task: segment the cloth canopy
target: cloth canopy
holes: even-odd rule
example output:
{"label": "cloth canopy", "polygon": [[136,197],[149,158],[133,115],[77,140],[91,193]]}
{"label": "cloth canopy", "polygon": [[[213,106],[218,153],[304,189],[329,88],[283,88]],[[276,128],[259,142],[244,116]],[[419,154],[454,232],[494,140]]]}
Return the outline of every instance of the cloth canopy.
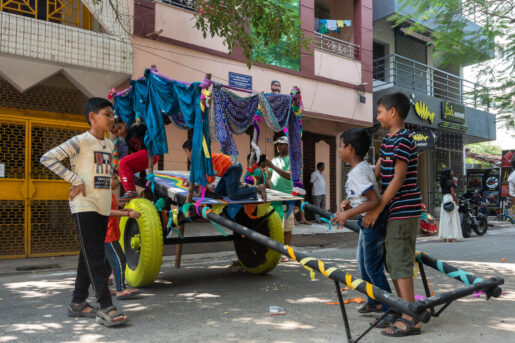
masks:
{"label": "cloth canopy", "polygon": [[168,147],[163,119],[163,115],[168,116],[174,124],[183,129],[193,128],[193,145],[191,161],[190,181],[203,186],[207,184],[206,174],[214,176],[211,158],[209,128],[209,122],[206,114],[202,112],[200,104],[201,87],[199,81],[189,85],[168,78],[158,73],[154,70],[147,69],[142,79],[131,81],[131,89],[125,92],[117,93],[114,97],[114,113],[119,116],[129,125],[133,123],[137,117],[142,117],[148,128],[145,138],[145,144],[150,154],[155,156],[168,153]]}

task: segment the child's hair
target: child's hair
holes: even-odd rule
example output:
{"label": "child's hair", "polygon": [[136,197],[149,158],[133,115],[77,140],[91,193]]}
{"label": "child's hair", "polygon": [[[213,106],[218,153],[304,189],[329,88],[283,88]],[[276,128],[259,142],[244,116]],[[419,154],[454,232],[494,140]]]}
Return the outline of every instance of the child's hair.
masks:
{"label": "child's hair", "polygon": [[123,119],[121,117],[117,116],[116,115],[114,122],[114,124],[125,123]]}
{"label": "child's hair", "polygon": [[187,139],[189,140],[186,140],[183,144],[182,148],[188,150],[192,151],[192,139]]}
{"label": "child's hair", "polygon": [[324,166],[324,163],[323,162],[319,162],[318,164],[317,162],[316,168],[319,169]]}
{"label": "child's hair", "polygon": [[355,153],[362,158],[367,154],[371,143],[371,136],[366,129],[357,128],[353,128],[348,130],[341,134],[340,138],[345,146],[351,145],[355,149]]}
{"label": "child's hair", "polygon": [[379,98],[378,103],[377,101],[377,106],[382,105],[388,110],[395,108],[400,118],[404,120],[408,115],[410,108],[410,101],[408,97],[404,94],[400,92],[395,92],[397,93],[387,94]]}
{"label": "child's hair", "polygon": [[113,104],[108,100],[104,98],[94,97],[87,100],[84,107],[84,115],[87,122],[87,123],[91,125],[89,118],[89,113],[94,112],[92,113],[97,113],[101,110],[107,107],[113,107]]}

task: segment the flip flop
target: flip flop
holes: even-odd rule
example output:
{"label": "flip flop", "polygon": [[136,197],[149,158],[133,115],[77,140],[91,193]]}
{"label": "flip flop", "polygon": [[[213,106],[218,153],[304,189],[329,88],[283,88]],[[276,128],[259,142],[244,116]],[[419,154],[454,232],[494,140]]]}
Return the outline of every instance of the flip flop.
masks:
{"label": "flip flop", "polygon": [[126,292],[124,295],[118,296],[117,297],[118,300],[125,300],[130,299],[140,294],[141,294],[142,291],[140,290],[136,290],[133,292],[129,292],[127,289]]}

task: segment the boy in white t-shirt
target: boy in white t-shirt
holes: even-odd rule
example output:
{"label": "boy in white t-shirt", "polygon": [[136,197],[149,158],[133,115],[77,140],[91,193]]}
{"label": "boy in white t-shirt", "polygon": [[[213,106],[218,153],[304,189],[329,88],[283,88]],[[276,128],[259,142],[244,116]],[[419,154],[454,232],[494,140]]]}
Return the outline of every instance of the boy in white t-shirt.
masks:
{"label": "boy in white t-shirt", "polygon": [[[107,267],[104,246],[111,207],[111,180],[113,172],[113,156],[114,146],[112,142],[105,138],[105,134],[111,130],[114,122],[114,115],[112,105],[107,99],[99,98],[91,98],[85,103],[84,113],[86,120],[91,126],[90,130],[74,137],[49,151],[41,157],[40,162],[63,179],[72,185],[69,196],[70,209],[75,223],[80,247],[80,252],[75,283],[72,300],[68,307],[68,316],[73,317],[84,317],[97,318],[97,322],[107,326],[117,326],[127,321],[128,317],[118,311],[113,305],[111,296],[109,292]],[[86,301],[90,284],[92,286],[100,307],[98,311]],[[66,158],[70,159],[71,171],[60,162]]]}
{"label": "boy in white t-shirt", "polygon": [[[371,138],[366,130],[356,128],[345,131],[340,137],[339,146],[340,156],[343,162],[349,163],[352,169],[349,173],[345,187],[347,198],[341,205],[342,212],[338,213],[332,221],[338,224],[338,228],[342,228],[347,220],[352,216],[359,215],[358,223],[360,229],[357,252],[357,259],[362,279],[386,291],[392,292],[384,273],[384,259],[385,251],[384,247],[385,227],[383,220],[377,220],[375,226],[368,228],[364,228],[361,223],[362,219],[366,212],[376,207],[380,200],[379,190],[373,168],[363,159],[369,149]],[[389,308],[385,305],[379,303],[369,297],[367,303],[357,310],[361,313],[383,312]]]}

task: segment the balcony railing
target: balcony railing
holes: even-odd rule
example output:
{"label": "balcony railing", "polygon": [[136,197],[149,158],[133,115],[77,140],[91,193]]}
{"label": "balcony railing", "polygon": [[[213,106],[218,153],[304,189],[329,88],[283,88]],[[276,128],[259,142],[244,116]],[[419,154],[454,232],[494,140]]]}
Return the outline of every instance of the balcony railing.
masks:
{"label": "balcony railing", "polygon": [[194,11],[195,7],[195,0],[159,0],[163,3],[171,5],[177,7],[189,10]]}
{"label": "balcony railing", "polygon": [[373,60],[373,68],[374,90],[386,88],[394,86],[421,93],[482,110],[489,111],[489,105],[488,89],[478,84],[465,80],[458,76],[396,54],[386,56]]}
{"label": "balcony railing", "polygon": [[359,45],[358,45],[345,41],[323,34],[315,32],[315,48],[318,49],[348,58],[356,60],[359,60]]}
{"label": "balcony railing", "polygon": [[61,0],[0,0],[0,11],[46,21],[56,23],[63,24],[97,32],[102,32],[102,28],[85,5],[79,1]]}

